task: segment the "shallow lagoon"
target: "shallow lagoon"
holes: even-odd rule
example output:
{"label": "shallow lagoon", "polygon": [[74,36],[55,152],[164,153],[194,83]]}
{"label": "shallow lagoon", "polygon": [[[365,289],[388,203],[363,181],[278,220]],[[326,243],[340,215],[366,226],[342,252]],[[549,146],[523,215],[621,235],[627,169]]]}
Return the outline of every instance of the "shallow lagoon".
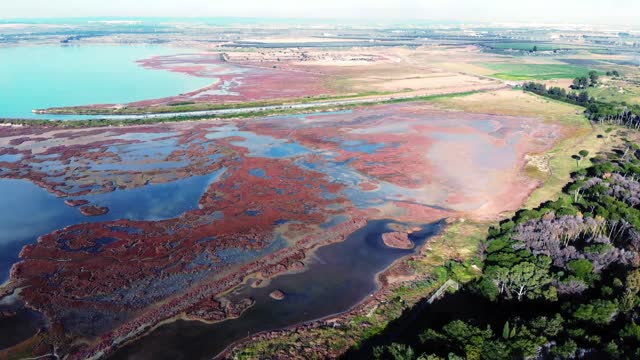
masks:
{"label": "shallow lagoon", "polygon": [[0,179],[0,283],[7,280],[11,266],[18,261],[18,254],[23,246],[34,242],[39,236],[73,224],[93,222],[102,222],[121,219],[152,221],[177,217],[189,210],[197,208],[199,199],[211,182],[218,180],[225,168],[211,174],[191,177],[165,184],[153,184],[137,188],[81,197],[99,206],[107,206],[111,210],[105,216],[85,217],[79,211],[64,204],[64,199],[56,197],[45,190],[26,180]]}
{"label": "shallow lagoon", "polygon": [[79,47],[67,46],[43,46],[0,48],[0,88],[3,89],[0,99],[0,118],[36,118],[48,119],[59,118],[66,119],[85,118],[89,116],[69,116],[37,115],[32,113],[32,109],[95,104],[118,104],[171,96],[201,88],[212,84],[216,79],[191,76],[181,73],[147,69],[139,65],[135,61],[156,56],[199,52],[194,50],[157,46],[113,46],[104,45]]}

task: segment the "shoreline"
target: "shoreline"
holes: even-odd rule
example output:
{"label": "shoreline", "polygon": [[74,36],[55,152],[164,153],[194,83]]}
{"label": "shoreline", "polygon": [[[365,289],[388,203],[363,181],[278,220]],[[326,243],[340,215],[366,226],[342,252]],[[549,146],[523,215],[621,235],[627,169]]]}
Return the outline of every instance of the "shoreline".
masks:
{"label": "shoreline", "polygon": [[[301,251],[317,250],[319,248],[346,240],[346,235],[337,234],[326,241],[322,241],[312,245],[309,249],[304,248],[306,238],[301,239],[295,246],[281,250],[282,254],[275,253],[264,259],[260,259],[241,267],[254,267],[255,269],[246,275],[242,275],[240,270],[228,274],[209,285],[204,285],[207,287],[214,287],[218,284],[226,282],[232,282],[232,285],[226,287],[223,291],[216,293],[215,297],[223,296],[244,283],[247,275],[259,274],[286,261]],[[114,339],[113,341],[103,340],[96,344],[93,350],[89,350],[90,353],[80,354],[79,358],[96,359],[101,359],[113,354],[124,347],[120,344],[129,344],[148,335],[159,326],[148,323],[143,323],[127,334],[117,337],[118,329],[112,331],[110,336]],[[166,324],[176,321],[192,306],[196,306],[199,300],[194,303],[180,306],[182,309],[175,315],[158,322]],[[198,293],[200,289],[195,288],[189,291],[172,299],[167,300],[168,303],[174,303],[179,302],[179,297],[189,297],[190,293]],[[366,220],[362,219],[352,219],[351,222],[357,225],[365,221],[365,223],[349,233],[357,230],[366,225]],[[141,314],[140,317],[153,317],[153,311],[162,311],[157,308],[150,310],[151,314]],[[286,274],[286,272],[273,272],[271,278]],[[107,345],[99,346],[108,341],[112,346]],[[223,322],[229,318],[219,321],[211,323]],[[233,281],[233,278],[241,278]],[[71,356],[72,359],[77,357]],[[307,254],[305,251],[305,259]]]}
{"label": "shoreline", "polygon": [[196,103],[192,105],[202,105],[204,109],[179,111],[148,111],[142,110],[129,113],[120,113],[112,111],[91,111],[92,107],[107,106],[113,106],[109,104],[102,104],[76,107],[81,110],[73,111],[74,107],[42,109],[34,109],[34,113],[45,115],[72,116],[88,116],[92,118],[84,119],[43,119],[21,118],[8,118],[0,116],[0,121],[7,124],[22,124],[30,122],[37,123],[77,122],[104,121],[110,120],[116,121],[156,120],[160,121],[181,118],[185,120],[202,117],[210,117],[220,115],[240,115],[248,113],[254,114],[262,112],[296,110],[312,110],[317,108],[381,104],[407,102],[435,99],[441,97],[461,96],[473,94],[479,92],[494,91],[509,88],[504,83],[489,86],[455,89],[456,91],[444,92],[428,90],[408,92],[396,92],[388,94],[370,95],[350,94],[313,98],[283,99],[252,102],[248,101],[226,104],[219,104],[204,102]]}
{"label": "shoreline", "polygon": [[433,105],[430,101],[446,98],[467,96],[482,92],[506,89],[504,86],[497,89],[472,90],[463,92],[443,93],[413,97],[401,98],[392,98],[382,101],[370,101],[354,102],[342,105],[308,106],[301,108],[291,108],[287,106],[276,106],[271,110],[258,110],[247,112],[231,112],[215,115],[203,115],[189,116],[179,115],[171,117],[164,117],[138,116],[132,119],[122,119],[116,115],[110,118],[103,118],[72,120],[58,120],[0,118],[0,126],[13,127],[24,127],[46,129],[85,129],[111,127],[138,126],[173,123],[221,120],[240,120],[250,118],[260,118],[275,117],[293,114],[313,114],[318,113],[350,110],[358,107],[362,107],[414,102],[426,102]]}
{"label": "shoreline", "polygon": [[[215,295],[215,298],[222,298],[227,294],[256,276],[263,276],[262,272],[285,262],[302,251],[305,255],[304,259],[309,258],[314,252],[323,247],[344,241],[348,235],[367,225],[368,220],[362,219],[352,219],[348,221],[359,226],[346,234],[339,233],[327,240],[319,242],[306,249],[304,245],[314,239],[308,240],[309,236],[303,238],[295,245],[281,250],[264,258],[253,261],[229,272],[217,280],[204,287],[215,287],[226,282],[231,281],[227,279],[240,278],[238,283],[231,285]],[[105,336],[114,336],[112,341],[108,341],[111,345],[105,347],[101,346],[106,340],[84,338],[87,344],[91,344],[89,353],[69,354],[69,359],[100,359],[107,358],[127,345],[147,336],[159,327],[181,320],[196,321],[211,324],[219,323],[239,317],[230,317],[217,321],[209,321],[201,319],[186,318],[186,312],[191,306],[196,306],[199,300],[193,304],[177,305],[182,308],[178,313],[155,324],[144,323],[137,326],[130,333],[122,336],[117,336],[118,328]],[[161,306],[168,306],[172,303],[184,303],[179,301],[179,297],[189,297],[190,293],[197,293],[201,290],[197,287],[171,299],[166,299],[165,304],[150,310],[151,314],[141,314],[140,317],[153,316],[152,312],[161,311]],[[21,284],[12,284],[10,277],[1,289],[4,294],[3,298],[21,288]],[[286,270],[282,272],[274,272],[267,278],[270,280],[279,276],[302,271],[300,270]],[[48,322],[46,315],[24,302],[24,307],[39,314]],[[242,268],[255,267],[254,271],[243,275]],[[40,334],[36,333],[26,341],[34,339]],[[127,326],[126,323],[120,326]]]}
{"label": "shoreline", "polygon": [[374,275],[374,281],[376,285],[375,290],[347,309],[343,311],[314,319],[271,330],[267,330],[256,333],[230,344],[221,352],[212,358],[216,360],[228,358],[234,350],[241,349],[247,345],[252,343],[267,335],[274,335],[276,336],[300,330],[304,330],[316,328],[325,325],[330,320],[341,321],[348,317],[362,313],[371,303],[376,302],[380,303],[386,300],[380,299],[388,294],[394,286],[400,286],[406,281],[390,282],[385,278],[391,275],[392,271],[397,271],[402,266],[408,265],[406,263],[419,254],[429,244],[431,240],[443,236],[449,229],[450,221],[455,218],[445,218],[434,223],[441,223],[443,226],[439,233],[429,238],[419,247],[413,247],[413,253],[397,259],[385,269],[380,271]]}
{"label": "shoreline", "polygon": [[[443,227],[438,233],[430,237],[419,247],[413,247],[412,253],[394,260],[388,267],[374,274],[373,279],[376,287],[371,293],[363,295],[363,297],[348,308],[343,311],[312,319],[292,324],[284,327],[261,331],[233,342],[226,346],[225,349],[217,354],[213,355],[212,359],[221,359],[228,355],[228,352],[232,350],[236,347],[268,333],[288,331],[304,327],[312,326],[318,323],[322,323],[327,320],[346,316],[368,305],[373,301],[379,301],[378,298],[388,291],[392,284],[383,279],[385,275],[389,275],[399,264],[404,263],[419,253],[428,244],[431,239],[441,236],[447,229],[448,218],[435,221],[431,224],[441,224]],[[143,334],[127,340],[113,352],[110,355],[127,346],[133,344],[137,341],[151,335],[154,331],[165,325],[169,325],[178,321],[197,322],[210,325],[236,320],[242,317],[245,311],[252,307],[248,307],[238,317],[230,317],[216,321],[211,321],[188,317],[183,313],[171,318],[162,321],[152,327],[145,330]],[[246,275],[243,282],[219,294],[221,298],[243,285],[249,285],[248,281],[256,278],[256,275],[261,276],[259,272]],[[304,270],[289,270],[269,277],[263,280],[268,281],[281,276],[308,271],[308,263],[305,264]],[[323,244],[319,244],[305,253],[305,259],[309,259],[313,253],[322,248],[340,242],[331,242]],[[104,357],[97,357],[91,359],[99,359]]]}

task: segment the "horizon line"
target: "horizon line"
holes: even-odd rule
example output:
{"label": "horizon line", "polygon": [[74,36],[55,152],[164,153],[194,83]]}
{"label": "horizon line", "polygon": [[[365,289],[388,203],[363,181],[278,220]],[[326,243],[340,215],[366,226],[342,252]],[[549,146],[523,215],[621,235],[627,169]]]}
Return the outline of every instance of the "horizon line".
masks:
{"label": "horizon line", "polygon": [[117,15],[113,16],[105,15],[98,16],[60,16],[42,17],[38,16],[30,17],[18,16],[0,17],[0,21],[74,20],[95,19],[105,20],[106,19],[126,19],[131,20],[142,19],[173,19],[178,20],[183,19],[194,20],[198,19],[203,20],[228,19],[270,21],[268,20],[283,21],[308,21],[321,22],[325,21],[332,22],[355,22],[359,24],[374,23],[390,23],[397,24],[401,23],[428,22],[432,25],[449,25],[453,24],[460,25],[535,25],[591,26],[595,27],[610,26],[639,28],[631,24],[589,23],[582,23],[574,21],[566,21],[562,22],[533,20],[521,21],[481,20],[436,19],[422,18],[412,18],[408,19],[392,18],[371,18],[367,19],[357,18],[338,18],[316,17],[292,17],[270,16],[261,17],[251,16],[231,16],[227,15],[215,16],[169,16],[127,15],[128,16]]}

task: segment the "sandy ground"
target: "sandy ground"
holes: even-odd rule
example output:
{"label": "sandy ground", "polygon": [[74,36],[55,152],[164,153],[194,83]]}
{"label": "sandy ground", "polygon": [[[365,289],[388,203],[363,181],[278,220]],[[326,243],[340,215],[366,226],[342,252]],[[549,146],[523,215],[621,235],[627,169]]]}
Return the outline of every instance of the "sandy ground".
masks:
{"label": "sandy ground", "polygon": [[[503,82],[484,78],[491,72],[470,63],[478,60],[478,56],[499,60],[499,58],[481,53],[474,47],[455,48],[437,47],[421,47],[417,49],[389,48],[334,50],[300,50],[296,49],[276,50],[262,50],[251,52],[226,52],[230,62],[245,65],[265,67],[275,66],[283,70],[296,70],[326,75],[329,88],[335,89],[337,93],[344,92],[364,92],[368,91],[395,92],[441,89],[444,93],[455,92],[459,88],[468,89],[474,87],[481,88]],[[451,66],[454,62],[461,66]]]}

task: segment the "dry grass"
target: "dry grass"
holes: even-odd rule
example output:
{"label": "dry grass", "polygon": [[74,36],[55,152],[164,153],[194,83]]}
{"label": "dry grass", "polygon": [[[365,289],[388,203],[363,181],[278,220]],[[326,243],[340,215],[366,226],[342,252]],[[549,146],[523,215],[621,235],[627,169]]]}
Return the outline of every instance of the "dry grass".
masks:
{"label": "dry grass", "polygon": [[489,225],[490,224],[459,220],[454,223],[447,226],[447,229],[440,235],[430,240],[427,245],[423,248],[421,256],[413,261],[412,265],[419,273],[430,274],[436,267],[444,265],[447,261],[456,260],[464,261],[470,259],[476,255],[480,242],[486,238]]}
{"label": "dry grass", "polygon": [[[597,134],[596,130],[589,128],[575,128],[568,133],[566,138],[555,146],[552,150],[547,153],[551,156],[549,162],[550,172],[546,177],[543,184],[536,190],[531,195],[523,207],[528,208],[535,208],[545,201],[557,199],[560,195],[564,186],[570,181],[572,173],[576,171],[576,161],[570,157],[581,150],[588,150],[590,154],[595,154],[603,150],[609,146],[602,140],[597,138]],[[590,165],[588,161],[582,161],[579,168],[584,168]]]}
{"label": "dry grass", "polygon": [[475,47],[426,46],[414,49],[400,47],[364,49],[360,48],[335,50],[281,49],[260,49],[249,53],[228,51],[227,55],[233,62],[248,64],[268,68],[275,64],[278,68],[324,75],[325,86],[338,94],[376,91],[380,92],[439,91],[445,93],[468,91],[503,84],[499,81],[482,76],[490,72],[470,63],[479,59],[497,62],[500,58],[490,54],[483,54]]}
{"label": "dry grass", "polygon": [[471,112],[501,115],[518,116],[541,118],[546,121],[555,122],[565,125],[584,127],[590,127],[583,115],[583,110],[581,107],[568,104],[534,95],[515,90],[499,90],[487,92],[479,93],[464,97],[436,99],[435,103],[443,105],[444,107]]}
{"label": "dry grass", "polygon": [[640,104],[640,84],[634,84],[621,80],[603,79],[603,85],[595,88],[590,88],[587,90],[590,96],[594,96],[597,100],[605,102],[625,102],[629,104]]}

